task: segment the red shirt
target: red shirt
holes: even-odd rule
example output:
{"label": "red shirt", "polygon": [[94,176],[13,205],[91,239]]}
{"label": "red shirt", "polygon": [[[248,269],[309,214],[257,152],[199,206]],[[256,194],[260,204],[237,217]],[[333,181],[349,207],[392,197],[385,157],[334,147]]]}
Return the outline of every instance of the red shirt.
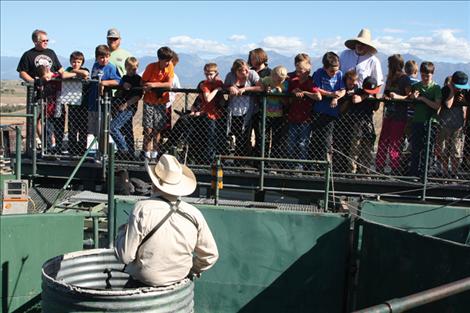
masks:
{"label": "red shirt", "polygon": [[[206,102],[202,94],[199,95],[201,99],[201,106],[200,111],[207,114],[207,118],[214,120],[221,118],[223,114],[223,109],[220,105],[220,101],[222,101],[222,93],[218,93],[210,102]],[[205,93],[209,93],[218,88],[223,86],[223,81],[219,80],[211,81],[206,80],[201,83],[200,87],[203,94]]]}
{"label": "red shirt", "polygon": [[[313,100],[306,96],[299,98],[293,96],[290,98],[290,102],[288,112],[288,121],[291,123],[301,123],[310,122],[311,120],[313,104]],[[317,92],[319,90],[314,85],[312,77],[308,76],[307,80],[301,83],[298,76],[294,76],[289,80],[288,87],[288,92],[291,93],[297,88],[303,91],[313,92]]]}

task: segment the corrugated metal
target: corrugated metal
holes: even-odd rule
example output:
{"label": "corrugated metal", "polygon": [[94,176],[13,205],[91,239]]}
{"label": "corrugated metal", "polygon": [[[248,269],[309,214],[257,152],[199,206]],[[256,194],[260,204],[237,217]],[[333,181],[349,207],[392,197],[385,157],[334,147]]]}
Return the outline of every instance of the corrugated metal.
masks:
{"label": "corrugated metal", "polygon": [[177,284],[166,287],[148,287],[132,289],[122,289],[127,281],[128,275],[122,271],[124,265],[116,259],[113,249],[96,249],[71,253],[53,258],[44,264],[42,272],[43,287],[42,298],[42,309],[44,313],[61,312],[153,312],[157,313],[164,312],[193,312],[193,293],[194,285],[192,281],[186,279]]}

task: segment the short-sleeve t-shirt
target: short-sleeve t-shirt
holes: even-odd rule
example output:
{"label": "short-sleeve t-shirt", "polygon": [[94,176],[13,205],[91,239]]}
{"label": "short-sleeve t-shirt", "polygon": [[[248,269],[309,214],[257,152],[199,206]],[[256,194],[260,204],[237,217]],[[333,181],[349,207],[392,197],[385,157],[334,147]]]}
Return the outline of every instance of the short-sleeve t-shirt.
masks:
{"label": "short-sleeve t-shirt", "polygon": [[[385,111],[384,116],[394,120],[398,120],[402,121],[407,119],[407,111],[408,107],[407,103],[405,103],[398,101],[391,101],[385,103]],[[410,80],[404,73],[402,76],[396,79],[392,82],[386,84],[385,94],[390,94],[388,93],[393,92],[399,95],[404,96],[406,95],[406,89],[411,87]]]}
{"label": "short-sleeve t-shirt", "polygon": [[[271,117],[282,117],[283,113],[283,106],[285,98],[273,96],[268,96],[266,99],[266,116]],[[285,94],[288,88],[288,84],[286,80],[279,86],[277,88],[275,87],[271,76],[261,78],[261,82],[264,86],[271,87],[270,94]]]}
{"label": "short-sleeve t-shirt", "polygon": [[[342,72],[338,70],[332,78],[327,73],[324,68],[319,68],[313,75],[313,79],[315,86],[321,89],[329,92],[333,92],[345,89]],[[321,101],[316,102],[314,109],[315,112],[335,117],[339,117],[339,105],[333,108],[329,106],[333,98],[328,97],[324,97]]]}
{"label": "short-sleeve t-shirt", "polygon": [[[152,83],[157,82],[163,83],[168,82],[174,77],[174,65],[170,62],[168,66],[162,69],[161,69],[160,65],[160,61],[152,63],[148,64],[142,76],[142,80],[144,83],[148,82]],[[169,92],[163,92],[160,96],[154,91],[150,90],[144,94],[144,102],[148,104],[166,104],[170,99]]]}
{"label": "short-sleeve t-shirt", "polygon": [[[420,81],[412,86],[413,91],[419,91],[420,95],[432,101],[436,101],[440,102],[442,98],[440,86],[434,82],[431,82],[427,87]],[[437,111],[433,109],[424,103],[422,102],[418,102],[415,107],[415,113],[413,119],[413,123],[425,123],[435,115]]]}
{"label": "short-sleeve t-shirt", "polygon": [[[121,79],[119,75],[117,74],[117,70],[115,66],[111,62],[103,66],[96,62],[95,62],[92,68],[91,74],[91,78],[95,80],[99,78],[99,74],[101,73],[101,80],[105,81],[106,80],[115,80],[119,83]],[[91,82],[89,90],[89,103],[88,107],[89,111],[98,111],[98,105],[97,101],[98,97],[98,87],[97,82]]]}
{"label": "short-sleeve t-shirt", "polygon": [[[207,117],[212,120],[220,119],[223,115],[223,109],[219,105],[222,97],[222,93],[218,93],[210,102],[206,102],[202,94],[199,96],[201,100],[201,106],[200,111],[207,114]],[[218,88],[223,88],[223,81],[219,79],[212,81],[205,80],[200,84],[200,88],[202,93],[209,93]]]}
{"label": "short-sleeve t-shirt", "polygon": [[118,73],[118,75],[122,77],[124,76],[126,72],[125,67],[125,61],[127,58],[132,56],[133,55],[129,52],[121,48],[119,48],[111,53],[109,62],[115,65],[117,69]]}
{"label": "short-sleeve t-shirt", "polygon": [[[242,96],[234,96],[229,98],[228,107],[233,116],[242,116],[247,114],[250,115],[254,113],[254,107],[255,105],[253,96],[240,95]],[[240,88],[255,86],[259,79],[259,76],[255,70],[249,70],[248,78],[243,86],[237,86]],[[226,77],[224,84],[227,86],[232,86],[236,83],[237,79],[236,74],[229,72]]]}
{"label": "short-sleeve t-shirt", "polygon": [[34,78],[39,76],[37,69],[38,66],[43,65],[49,68],[53,72],[58,72],[62,67],[62,66],[56,55],[54,51],[50,49],[47,49],[40,51],[33,48],[24,53],[21,58],[18,65],[17,69],[18,73],[23,71],[27,73],[33,78]]}
{"label": "short-sleeve t-shirt", "polygon": [[[289,123],[294,123],[296,124],[310,122],[312,114],[313,100],[305,95],[303,98],[299,98],[295,97],[290,98],[290,102],[288,112],[288,119]],[[298,76],[294,76],[289,80],[288,87],[288,92],[291,93],[297,88],[303,91],[313,92],[317,92],[318,90],[314,85],[313,79],[310,76],[303,82],[300,81]]]}

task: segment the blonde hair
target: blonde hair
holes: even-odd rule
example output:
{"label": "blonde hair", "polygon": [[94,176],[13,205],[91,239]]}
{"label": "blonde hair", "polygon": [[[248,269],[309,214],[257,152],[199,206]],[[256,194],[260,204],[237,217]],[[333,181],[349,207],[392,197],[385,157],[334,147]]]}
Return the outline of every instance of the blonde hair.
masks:
{"label": "blonde hair", "polygon": [[137,67],[139,66],[139,62],[135,57],[131,56],[131,57],[126,58],[125,62],[125,66],[133,66]]}
{"label": "blonde hair", "polygon": [[236,74],[236,72],[244,67],[248,67],[248,66],[247,62],[242,59],[236,59],[233,64],[231,68],[231,72],[235,74]]}
{"label": "blonde hair", "polygon": [[282,79],[286,79],[288,75],[288,71],[287,70],[284,66],[280,65],[281,66],[277,66],[271,70],[271,76],[275,75],[280,78]]}
{"label": "blonde hair", "polygon": [[306,60],[305,60],[298,62],[295,64],[297,69],[297,67],[301,69],[310,71],[312,66],[310,62]]}
{"label": "blonde hair", "polygon": [[309,55],[305,53],[300,53],[296,55],[294,60],[294,64],[296,64],[300,62],[305,61],[311,64],[311,59]]}

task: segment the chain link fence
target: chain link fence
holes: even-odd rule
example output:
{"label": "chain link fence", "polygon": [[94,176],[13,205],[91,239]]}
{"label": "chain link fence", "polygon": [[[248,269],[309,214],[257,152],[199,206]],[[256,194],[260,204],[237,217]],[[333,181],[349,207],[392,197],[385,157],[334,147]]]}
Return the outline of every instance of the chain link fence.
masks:
{"label": "chain link fence", "polygon": [[[176,153],[182,162],[192,165],[210,166],[217,154],[237,156],[262,156],[272,158],[316,160],[330,160],[335,175],[385,179],[386,176],[441,179],[447,182],[470,179],[470,124],[466,109],[469,103],[464,101],[448,109],[443,107],[437,112],[432,112],[423,123],[413,118],[413,110],[418,102],[409,100],[386,100],[370,98],[356,105],[346,97],[339,103],[341,113],[338,118],[314,112],[315,101],[306,98],[297,98],[292,95],[279,95],[260,93],[247,93],[240,96],[232,96],[221,92],[210,105],[205,102],[197,89],[173,89],[174,101],[160,110],[166,117],[159,127],[160,139],[153,140],[153,150],[159,153]],[[78,158],[82,156],[94,136],[99,138],[99,145],[92,150],[92,159],[97,160],[106,154],[106,144],[110,139],[116,143],[116,162],[142,162],[146,157],[143,151],[143,122],[146,118],[141,100],[133,101],[119,96],[119,91],[98,91],[98,81],[65,80],[48,82],[43,86],[36,99],[40,107],[43,128],[38,143],[44,157],[67,158]],[[322,175],[323,171],[311,164],[269,161],[265,163],[266,172],[273,174]],[[259,169],[259,162],[236,160],[225,160],[225,166],[255,171]],[[399,118],[389,112],[400,107],[409,113]]]}

